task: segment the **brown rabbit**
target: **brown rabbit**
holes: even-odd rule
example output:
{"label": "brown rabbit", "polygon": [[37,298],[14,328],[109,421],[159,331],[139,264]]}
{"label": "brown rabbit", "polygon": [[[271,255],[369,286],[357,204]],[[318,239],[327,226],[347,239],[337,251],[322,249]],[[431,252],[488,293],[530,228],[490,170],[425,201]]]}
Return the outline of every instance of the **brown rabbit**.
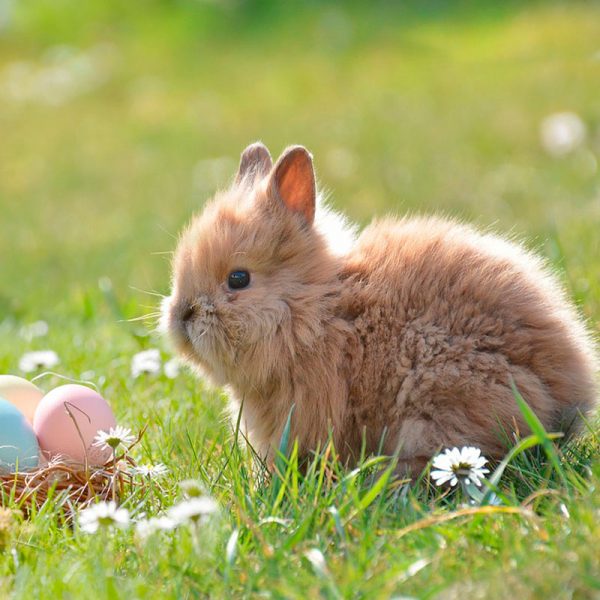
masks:
{"label": "brown rabbit", "polygon": [[343,460],[356,460],[364,443],[367,452],[399,453],[402,469],[416,473],[444,446],[477,445],[488,458],[501,457],[514,433],[527,430],[512,394],[511,379],[548,430],[574,431],[596,402],[594,348],[585,328],[557,281],[541,260],[518,245],[449,220],[431,217],[376,220],[356,240],[343,219],[320,206],[311,156],[302,146],[288,147],[274,166],[267,148],[258,142],[245,149],[236,179],[229,189],[217,195],[182,234],[173,263],[172,294],[163,305],[163,322],[181,354],[216,385],[227,385],[234,415],[242,409],[242,423],[253,446],[267,457],[278,444],[293,405],[292,434],[304,455],[324,444],[330,432]]}

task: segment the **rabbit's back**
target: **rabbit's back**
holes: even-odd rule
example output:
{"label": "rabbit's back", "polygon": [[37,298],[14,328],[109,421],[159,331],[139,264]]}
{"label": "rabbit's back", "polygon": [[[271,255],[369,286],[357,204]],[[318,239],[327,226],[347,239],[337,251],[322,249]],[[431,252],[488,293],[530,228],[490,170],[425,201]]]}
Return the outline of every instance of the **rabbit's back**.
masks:
{"label": "rabbit's back", "polygon": [[576,426],[578,411],[586,412],[595,404],[594,375],[594,353],[587,331],[551,272],[539,259],[516,244],[457,223],[433,218],[376,221],[363,232],[346,264],[344,275],[347,286],[348,307],[361,347],[360,367],[351,386],[348,410],[349,427],[357,438],[366,433],[371,446],[377,451],[384,433],[383,449],[391,452],[399,442],[407,459],[430,456],[440,446],[474,443],[492,455],[501,455],[513,430],[525,430],[510,387],[511,377],[548,430],[563,430]]}

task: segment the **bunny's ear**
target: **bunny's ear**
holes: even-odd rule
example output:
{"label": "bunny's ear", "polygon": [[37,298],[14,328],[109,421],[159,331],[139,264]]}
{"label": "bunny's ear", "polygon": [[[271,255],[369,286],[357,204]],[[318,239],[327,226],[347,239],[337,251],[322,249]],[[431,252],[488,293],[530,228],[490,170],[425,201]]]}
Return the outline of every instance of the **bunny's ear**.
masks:
{"label": "bunny's ear", "polygon": [[268,174],[272,167],[272,158],[266,146],[260,142],[255,142],[247,147],[242,153],[238,171],[235,182],[239,183],[244,179],[250,177],[250,178],[263,177]]}
{"label": "bunny's ear", "polygon": [[271,193],[283,203],[287,209],[295,213],[301,214],[309,225],[313,223],[315,214],[316,192],[315,176],[311,154],[303,146],[293,146],[286,149],[275,165],[270,184]]}

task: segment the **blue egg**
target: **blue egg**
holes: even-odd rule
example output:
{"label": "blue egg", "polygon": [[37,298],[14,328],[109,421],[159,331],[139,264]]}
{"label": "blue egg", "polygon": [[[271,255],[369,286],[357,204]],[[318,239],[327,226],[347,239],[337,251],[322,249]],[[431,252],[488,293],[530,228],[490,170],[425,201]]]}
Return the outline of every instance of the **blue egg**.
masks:
{"label": "blue egg", "polygon": [[23,414],[11,403],[0,396],[0,471],[4,472],[25,471],[33,469],[38,466],[39,454],[39,447],[35,433]]}

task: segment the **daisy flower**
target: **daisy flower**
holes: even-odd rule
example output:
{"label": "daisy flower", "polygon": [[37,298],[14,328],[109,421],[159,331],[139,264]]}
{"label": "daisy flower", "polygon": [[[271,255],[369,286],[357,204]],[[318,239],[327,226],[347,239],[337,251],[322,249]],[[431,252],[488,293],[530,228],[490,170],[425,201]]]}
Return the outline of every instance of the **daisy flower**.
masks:
{"label": "daisy flower", "polygon": [[158,478],[163,476],[167,474],[169,470],[163,463],[158,463],[154,465],[139,465],[135,466],[132,470],[134,474],[136,474],[151,478]]}
{"label": "daisy flower", "polygon": [[134,378],[138,378],[141,374],[155,374],[160,372],[161,366],[161,362],[160,351],[157,349],[150,349],[138,353],[133,356],[131,364],[131,373]]}
{"label": "daisy flower", "polygon": [[196,523],[200,520],[205,518],[217,512],[218,506],[216,502],[211,498],[204,496],[185,500],[173,506],[168,511],[166,516],[173,520],[178,525],[190,522]]}
{"label": "daisy flower", "polygon": [[192,479],[187,479],[179,482],[179,486],[182,491],[184,496],[188,499],[204,496],[205,494],[205,490],[202,484],[198,480]]}
{"label": "daisy flower", "polygon": [[541,125],[541,140],[543,148],[551,155],[559,157],[569,154],[578,148],[584,143],[587,132],[585,124],[577,114],[572,112],[559,112],[551,115],[545,118]]}
{"label": "daisy flower", "polygon": [[447,449],[442,453],[436,456],[433,461],[431,475],[437,485],[442,485],[447,482],[450,482],[451,486],[455,486],[459,481],[468,485],[472,482],[477,486],[481,486],[481,480],[485,479],[485,474],[490,471],[483,466],[489,461],[481,454],[480,449],[473,447],[464,447],[460,449],[455,447],[451,449]]}
{"label": "daisy flower", "polygon": [[49,329],[48,325],[44,320],[39,320],[21,327],[20,332],[21,337],[27,341],[32,341],[33,338],[42,337],[47,336]]}
{"label": "daisy flower", "polygon": [[95,533],[101,528],[118,527],[116,528],[124,529],[128,527],[130,518],[128,510],[123,508],[118,508],[114,501],[108,502],[100,502],[85,509],[79,514],[78,522],[81,530],[91,534]]}
{"label": "daisy flower", "polygon": [[175,357],[164,364],[164,372],[167,377],[171,379],[175,379],[179,375],[180,369],[180,363]]}
{"label": "daisy flower", "polygon": [[37,351],[25,353],[21,358],[19,362],[19,369],[26,373],[35,371],[43,368],[48,369],[54,367],[61,361],[55,351],[49,350],[44,351]]}
{"label": "daisy flower", "polygon": [[122,447],[126,450],[137,438],[132,434],[131,429],[120,426],[116,426],[115,428],[111,428],[108,432],[101,430],[98,431],[94,439],[93,446],[98,447],[103,450],[109,448],[116,452],[117,448]]}
{"label": "daisy flower", "polygon": [[140,538],[145,539],[157,531],[169,531],[174,529],[177,525],[174,520],[166,516],[160,516],[138,521],[135,529],[136,533]]}

